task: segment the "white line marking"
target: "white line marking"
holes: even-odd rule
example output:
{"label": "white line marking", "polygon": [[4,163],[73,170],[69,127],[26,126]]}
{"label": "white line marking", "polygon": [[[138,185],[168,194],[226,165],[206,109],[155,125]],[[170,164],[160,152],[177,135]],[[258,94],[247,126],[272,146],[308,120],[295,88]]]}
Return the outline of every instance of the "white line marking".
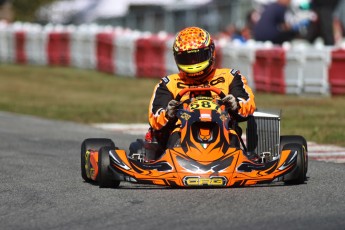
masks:
{"label": "white line marking", "polygon": [[[308,155],[311,159],[320,161],[340,163],[345,163],[345,148],[343,147],[331,145],[324,145],[318,144],[314,142],[308,142]],[[144,137],[149,127],[149,124],[123,124],[113,123],[109,124],[105,123],[100,123],[94,124],[92,126],[103,129],[108,130],[135,135],[139,135]],[[243,138],[245,142],[245,135]]]}

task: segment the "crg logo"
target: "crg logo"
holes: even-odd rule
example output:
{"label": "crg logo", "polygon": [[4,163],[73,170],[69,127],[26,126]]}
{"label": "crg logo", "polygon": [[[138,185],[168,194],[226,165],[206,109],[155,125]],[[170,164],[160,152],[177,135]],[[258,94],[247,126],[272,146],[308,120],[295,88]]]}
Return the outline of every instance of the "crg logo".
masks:
{"label": "crg logo", "polygon": [[199,176],[187,176],[183,178],[183,181],[184,185],[189,186],[226,186],[227,182],[227,181],[226,177],[220,176],[212,176],[209,178],[203,178]]}

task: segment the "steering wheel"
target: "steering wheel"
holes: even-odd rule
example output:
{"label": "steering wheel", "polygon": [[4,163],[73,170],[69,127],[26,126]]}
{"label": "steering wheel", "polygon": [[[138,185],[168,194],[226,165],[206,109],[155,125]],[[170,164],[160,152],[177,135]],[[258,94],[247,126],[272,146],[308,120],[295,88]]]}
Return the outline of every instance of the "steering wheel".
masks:
{"label": "steering wheel", "polygon": [[222,99],[226,96],[221,90],[215,87],[211,86],[207,87],[201,88],[185,88],[181,90],[175,98],[175,100],[180,102],[183,95],[189,92],[197,92],[210,91],[215,93]]}

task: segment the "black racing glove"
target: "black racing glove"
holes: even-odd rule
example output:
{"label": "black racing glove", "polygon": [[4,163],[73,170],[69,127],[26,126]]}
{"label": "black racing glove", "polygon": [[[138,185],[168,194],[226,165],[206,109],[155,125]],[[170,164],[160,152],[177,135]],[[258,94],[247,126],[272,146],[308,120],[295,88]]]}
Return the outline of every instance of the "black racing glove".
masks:
{"label": "black racing glove", "polygon": [[231,94],[230,94],[226,96],[222,99],[223,103],[227,104],[228,105],[230,110],[232,111],[236,111],[239,107],[238,103],[235,97]]}
{"label": "black racing glove", "polygon": [[166,108],[166,116],[168,119],[172,119],[176,117],[177,109],[180,104],[181,103],[175,100],[171,100],[168,104]]}

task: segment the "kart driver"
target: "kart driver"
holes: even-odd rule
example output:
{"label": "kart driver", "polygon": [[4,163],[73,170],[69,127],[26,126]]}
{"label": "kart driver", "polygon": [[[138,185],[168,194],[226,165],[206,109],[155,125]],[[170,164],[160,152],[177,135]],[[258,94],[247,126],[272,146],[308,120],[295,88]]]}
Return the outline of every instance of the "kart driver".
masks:
{"label": "kart driver", "polygon": [[179,103],[174,99],[181,90],[186,87],[206,86],[209,85],[221,89],[227,96],[221,100],[229,106],[232,114],[235,113],[238,121],[244,120],[250,115],[252,115],[256,107],[252,90],[247,84],[247,80],[239,71],[232,69],[219,69],[215,68],[215,45],[210,35],[206,30],[196,27],[188,27],[177,33],[173,46],[173,50],[175,61],[180,72],[162,78],[154,89],[149,108],[149,122],[152,130],[146,134],[146,139],[155,138],[164,150],[169,146],[168,140],[171,133],[176,127],[177,120],[176,115]]}

